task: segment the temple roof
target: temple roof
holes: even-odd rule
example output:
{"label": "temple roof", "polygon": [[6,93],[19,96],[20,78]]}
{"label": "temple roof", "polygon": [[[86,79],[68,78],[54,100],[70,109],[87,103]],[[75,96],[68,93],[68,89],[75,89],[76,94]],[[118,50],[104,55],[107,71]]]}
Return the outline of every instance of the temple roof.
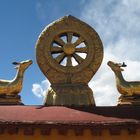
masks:
{"label": "temple roof", "polygon": [[16,105],[18,106],[0,106],[0,133],[3,129],[2,128],[10,129],[10,131],[12,126],[12,132],[14,132],[19,128],[27,128],[25,129],[28,135],[28,133],[32,133],[35,128],[41,128],[43,132],[41,133],[47,133],[48,135],[48,128],[50,133],[50,129],[55,128],[59,130],[64,130],[60,133],[64,133],[67,129],[73,129],[77,132],[81,134],[84,128],[90,128],[94,133],[96,135],[100,134],[103,129],[109,129],[113,134],[115,133],[119,134],[121,129],[126,129],[131,133],[135,133],[137,128],[140,128],[140,115],[138,112],[140,111],[140,107],[136,106],[137,107],[129,106],[107,107],[82,107],[72,108],[61,106],[52,106],[48,107],[38,106],[20,106]]}
{"label": "temple roof", "polygon": [[40,122],[40,123],[52,121],[59,122],[76,122],[83,123],[89,121],[87,122],[102,123],[115,123],[115,124],[119,122],[121,123],[124,122],[135,122],[140,120],[140,114],[138,113],[140,109],[140,107],[127,106],[121,107],[123,106],[117,107],[94,107],[88,108],[84,107],[70,108],[62,106],[50,106],[46,107],[40,106],[0,106],[0,122],[6,121],[9,122],[24,122],[22,123],[28,122],[32,123],[36,122]]}

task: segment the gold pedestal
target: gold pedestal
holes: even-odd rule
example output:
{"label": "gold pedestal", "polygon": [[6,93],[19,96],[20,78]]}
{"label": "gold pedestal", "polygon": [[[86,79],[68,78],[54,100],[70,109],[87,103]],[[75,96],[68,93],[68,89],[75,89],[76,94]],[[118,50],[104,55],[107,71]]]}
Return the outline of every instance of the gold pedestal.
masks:
{"label": "gold pedestal", "polygon": [[51,85],[51,87],[48,91],[47,96],[46,94],[45,105],[47,106],[54,105],[58,105],[62,106],[60,105],[71,106],[82,106],[82,105],[86,106],[90,106],[95,105],[95,102],[93,97],[93,93],[91,89],[90,89],[88,85],[80,84],[58,84],[56,85]]}
{"label": "gold pedestal", "polygon": [[22,101],[21,103],[21,99],[20,95],[9,95],[11,96],[5,95],[0,95],[0,105],[23,105]]}
{"label": "gold pedestal", "polygon": [[140,96],[138,95],[129,96],[127,95],[121,95],[119,98],[118,105],[140,105]]}

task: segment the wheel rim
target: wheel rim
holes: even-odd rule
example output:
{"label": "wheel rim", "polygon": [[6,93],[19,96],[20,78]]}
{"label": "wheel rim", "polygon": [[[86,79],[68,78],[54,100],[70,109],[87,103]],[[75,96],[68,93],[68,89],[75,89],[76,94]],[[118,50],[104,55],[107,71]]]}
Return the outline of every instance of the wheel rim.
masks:
{"label": "wheel rim", "polygon": [[[44,74],[47,77],[47,73],[51,73],[51,71],[55,71],[56,73],[67,74],[67,75],[72,74],[78,74],[78,72],[82,72],[84,69],[85,73],[87,73],[91,72],[89,78],[95,74],[99,67],[102,61],[103,57],[103,48],[102,43],[99,36],[98,35],[95,30],[85,23],[74,17],[70,16],[66,16],[49,25],[43,30],[38,39],[36,46],[36,56],[37,62],[41,70]],[[73,38],[77,38],[77,41],[73,42],[72,43]],[[64,40],[62,39],[65,38]]]}

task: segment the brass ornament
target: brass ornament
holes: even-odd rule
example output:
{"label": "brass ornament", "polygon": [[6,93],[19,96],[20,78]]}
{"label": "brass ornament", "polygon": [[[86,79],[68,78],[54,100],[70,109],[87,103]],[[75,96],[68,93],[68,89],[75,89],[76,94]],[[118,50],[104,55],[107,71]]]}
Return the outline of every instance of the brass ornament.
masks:
{"label": "brass ornament", "polygon": [[[87,99],[85,98],[86,101],[82,101],[85,99],[82,99],[78,105],[83,105],[85,104],[90,105],[94,104],[94,100],[92,96],[92,91],[87,85],[98,69],[101,64],[103,57],[103,48],[102,43],[98,35],[94,29],[82,21],[72,16],[66,16],[49,25],[44,29],[40,35],[36,44],[36,59],[39,66],[41,70],[48,79],[52,85],[51,84],[52,89],[48,93],[46,99],[46,105],[48,101],[50,105],[61,105],[65,104],[69,105],[76,104],[71,101],[78,96],[80,96],[78,99],[83,98],[81,97],[87,96]],[[79,89],[84,86],[85,88],[85,92]],[[64,103],[64,100],[70,100],[66,103]],[[90,103],[89,100],[93,100]],[[54,100],[53,95],[55,98]]]}
{"label": "brass ornament", "polygon": [[123,76],[122,74],[123,68],[127,66],[124,62],[122,63],[115,63],[111,61],[110,61],[107,63],[110,68],[111,68],[115,75],[116,83],[117,90],[118,90],[121,95],[119,98],[118,105],[140,105],[140,81],[126,81]]}
{"label": "brass ornament", "polygon": [[22,104],[20,99],[20,95],[19,94],[22,89],[24,74],[25,70],[32,64],[32,60],[25,60],[27,61],[17,62],[13,62],[14,65],[16,65],[17,72],[15,78],[12,80],[0,80],[0,104],[4,104],[2,105],[7,104],[5,105],[9,104],[13,105],[18,104]]}

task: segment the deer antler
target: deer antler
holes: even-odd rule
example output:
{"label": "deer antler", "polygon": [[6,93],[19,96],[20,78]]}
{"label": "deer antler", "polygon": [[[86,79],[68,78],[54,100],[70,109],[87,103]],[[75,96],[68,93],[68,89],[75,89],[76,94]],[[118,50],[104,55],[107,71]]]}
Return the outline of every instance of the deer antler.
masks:
{"label": "deer antler", "polygon": [[12,64],[15,65],[19,65],[21,63],[17,62],[13,62]]}
{"label": "deer antler", "polygon": [[125,63],[124,61],[121,67],[127,67],[127,65]]}

